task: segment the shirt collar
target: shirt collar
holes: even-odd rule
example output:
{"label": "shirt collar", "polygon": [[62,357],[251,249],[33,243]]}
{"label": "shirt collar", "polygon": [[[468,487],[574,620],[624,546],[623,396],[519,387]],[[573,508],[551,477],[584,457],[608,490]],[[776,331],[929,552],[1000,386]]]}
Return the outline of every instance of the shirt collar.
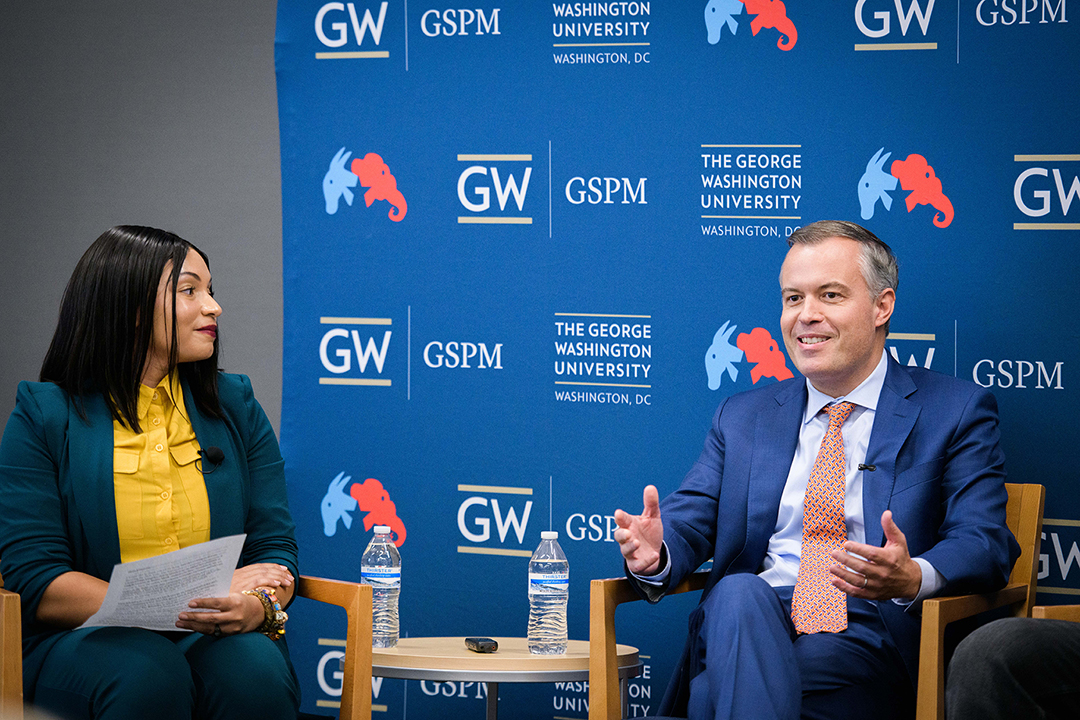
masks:
{"label": "shirt collar", "polygon": [[808,400],[803,422],[808,423],[822,411],[826,406],[837,402],[846,401],[851,402],[858,406],[875,411],[881,391],[883,387],[888,366],[886,353],[883,348],[881,358],[875,368],[867,378],[848,394],[837,398],[829,396],[816,389],[808,378],[806,384],[808,395]]}
{"label": "shirt collar", "polygon": [[175,371],[161,380],[156,387],[149,387],[145,385],[139,384],[138,417],[140,422],[146,418],[154,398],[155,393],[160,392],[166,407],[171,403],[189,423],[190,421],[186,411],[182,390],[177,373]]}

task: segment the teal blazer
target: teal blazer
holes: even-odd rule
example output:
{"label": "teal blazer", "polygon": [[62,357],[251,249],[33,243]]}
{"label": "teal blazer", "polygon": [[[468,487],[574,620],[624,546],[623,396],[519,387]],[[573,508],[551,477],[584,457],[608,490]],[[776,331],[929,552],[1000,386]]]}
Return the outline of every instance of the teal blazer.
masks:
{"label": "teal blazer", "polygon": [[[121,562],[113,483],[113,423],[102,395],[85,398],[86,421],[80,417],[69,395],[53,383],[21,382],[18,387],[17,402],[0,442],[0,568],[6,588],[21,595],[23,619],[24,686],[33,689],[39,668],[54,641],[64,632],[36,621],[35,615],[44,591],[55,578],[68,571],[83,572],[108,581],[114,565]],[[273,429],[256,399],[247,376],[219,373],[218,381],[223,420],[201,415],[186,383],[183,387],[185,405],[201,448],[218,447],[225,453],[221,464],[204,475],[211,516],[211,538],[247,533],[239,566],[268,562],[283,564],[298,578],[295,526],[288,509],[283,461]]]}

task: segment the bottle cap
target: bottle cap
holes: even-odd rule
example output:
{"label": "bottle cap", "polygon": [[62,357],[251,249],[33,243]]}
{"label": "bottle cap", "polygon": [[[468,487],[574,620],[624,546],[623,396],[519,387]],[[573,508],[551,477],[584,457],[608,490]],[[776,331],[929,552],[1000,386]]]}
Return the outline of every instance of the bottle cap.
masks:
{"label": "bottle cap", "polygon": [[542,531],[541,536],[543,540],[558,540],[558,531]]}
{"label": "bottle cap", "polygon": [[391,529],[389,526],[381,525],[376,525],[374,528],[374,532],[377,534],[387,534],[391,533]]}

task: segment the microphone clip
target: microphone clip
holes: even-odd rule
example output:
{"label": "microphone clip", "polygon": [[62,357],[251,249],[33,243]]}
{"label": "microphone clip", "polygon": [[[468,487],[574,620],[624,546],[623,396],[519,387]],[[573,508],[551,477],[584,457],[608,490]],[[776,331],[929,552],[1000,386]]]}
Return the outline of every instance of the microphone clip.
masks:
{"label": "microphone clip", "polygon": [[[218,446],[209,446],[211,447],[199,450],[199,457],[196,461],[197,468],[205,475],[212,473],[218,468],[223,461],[225,456],[223,451]],[[209,462],[212,466],[209,470],[205,469],[206,462]]]}

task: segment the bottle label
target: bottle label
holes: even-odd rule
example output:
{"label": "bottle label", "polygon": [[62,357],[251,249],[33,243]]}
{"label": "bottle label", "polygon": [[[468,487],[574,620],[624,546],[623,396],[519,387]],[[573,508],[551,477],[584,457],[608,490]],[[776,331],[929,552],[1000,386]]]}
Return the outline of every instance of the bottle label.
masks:
{"label": "bottle label", "polygon": [[401,573],[400,568],[386,568],[362,566],[361,571],[361,577],[363,582],[373,585],[377,585],[381,587],[394,588],[400,587]]}
{"label": "bottle label", "polygon": [[559,592],[567,592],[569,587],[569,573],[553,573],[549,574],[537,573],[529,573],[529,594],[537,594]]}

